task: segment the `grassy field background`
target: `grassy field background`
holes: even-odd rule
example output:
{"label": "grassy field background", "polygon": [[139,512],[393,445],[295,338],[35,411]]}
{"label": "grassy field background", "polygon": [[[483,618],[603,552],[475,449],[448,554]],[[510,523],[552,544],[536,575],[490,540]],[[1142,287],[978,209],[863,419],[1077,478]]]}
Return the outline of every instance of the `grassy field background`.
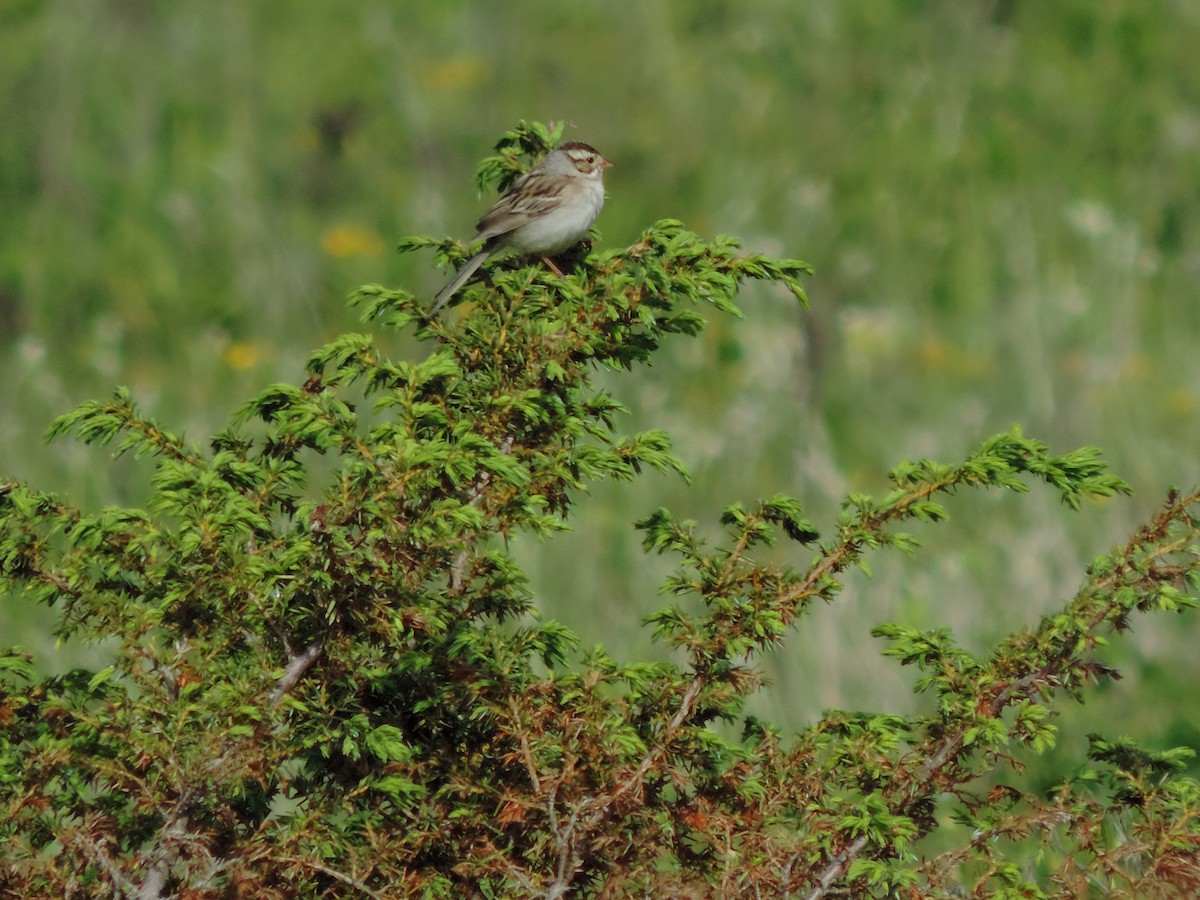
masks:
{"label": "grassy field background", "polygon": [[[811,261],[810,312],[771,289],[743,294],[744,320],[716,319],[699,340],[679,341],[650,369],[604,379],[632,409],[626,428],[667,427],[696,478],[691,489],[662,477],[599,490],[578,506],[574,534],[545,545],[521,544],[545,612],[627,659],[656,653],[639,619],[657,607],[664,561],[644,558],[631,523],[662,503],[711,526],[727,502],[794,493],[827,531],[846,491],[886,492],[885,471],[907,457],[957,461],[985,437],[1017,423],[1057,451],[1098,444],[1137,494],[1070,513],[1050,495],[957,497],[949,524],[920,533],[927,546],[914,560],[877,558],[872,579],[852,577],[839,604],[815,611],[767,666],[776,681],[755,711],[794,727],[830,705],[907,711],[924,705],[868,633],[881,620],[948,626],[973,650],[1058,608],[1080,583],[1084,566],[1152,512],[1170,486],[1200,479],[1200,303],[1200,6],[1183,0],[937,1],[877,0],[452,3],[32,2],[0,3],[0,476],[29,481],[86,507],[142,502],[149,467],[40,437],[51,417],[124,383],[163,426],[200,441],[266,383],[298,379],[309,350],[357,324],[343,299],[360,282],[399,284],[432,295],[443,279],[428,256],[393,253],[401,236],[425,233],[465,236],[488,201],[473,189],[474,165],[517,119],[558,120],[613,160],[601,246],[622,246],[656,218],[676,217],[701,234],[737,234],[750,249]],[[1200,744],[1196,615],[1143,622],[1107,652],[1127,677],[1063,716],[1074,737],[1060,751],[1078,757],[1086,730],[1129,734],[1152,745]],[[36,647],[50,667],[96,657],[102,649],[53,648],[48,614],[13,598],[0,607],[2,640]],[[415,357],[428,349],[410,342],[394,350]]]}

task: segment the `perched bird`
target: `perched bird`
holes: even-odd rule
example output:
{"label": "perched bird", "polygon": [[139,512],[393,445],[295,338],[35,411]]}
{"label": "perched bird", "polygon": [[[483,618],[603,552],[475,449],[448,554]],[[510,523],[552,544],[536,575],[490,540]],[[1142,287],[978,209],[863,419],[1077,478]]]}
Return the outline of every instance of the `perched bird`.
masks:
{"label": "perched bird", "polygon": [[604,200],[603,171],[613,165],[587,143],[570,141],[550,153],[535,167],[520,177],[483,216],[476,225],[476,240],[483,240],[482,247],[436,296],[428,318],[433,318],[490,255],[509,248],[523,255],[540,255],[553,268],[557,269],[547,257],[565,250],[585,235],[601,210]]}

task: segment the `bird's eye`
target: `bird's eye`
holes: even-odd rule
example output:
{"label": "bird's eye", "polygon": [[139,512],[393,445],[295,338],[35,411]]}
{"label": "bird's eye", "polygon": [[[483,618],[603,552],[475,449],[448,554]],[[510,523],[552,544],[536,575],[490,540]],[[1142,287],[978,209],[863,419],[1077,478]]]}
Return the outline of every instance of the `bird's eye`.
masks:
{"label": "bird's eye", "polygon": [[589,164],[593,164],[595,160],[595,158],[593,155],[589,155],[586,159],[586,160]]}

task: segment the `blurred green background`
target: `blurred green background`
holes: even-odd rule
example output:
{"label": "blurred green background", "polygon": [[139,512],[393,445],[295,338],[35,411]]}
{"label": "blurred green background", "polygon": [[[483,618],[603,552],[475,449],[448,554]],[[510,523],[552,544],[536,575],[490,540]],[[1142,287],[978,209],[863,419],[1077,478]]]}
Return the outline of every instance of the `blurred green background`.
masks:
{"label": "blurred green background", "polygon": [[[734,233],[751,249],[812,262],[807,314],[778,289],[752,288],[743,295],[744,321],[717,319],[699,340],[678,340],[650,369],[602,379],[634,410],[624,428],[667,427],[696,478],[693,488],[653,475],[637,486],[605,486],[579,504],[574,534],[548,544],[521,543],[544,611],[626,660],[656,653],[639,619],[656,607],[665,560],[644,558],[632,522],[663,503],[711,528],[724,504],[784,492],[797,495],[826,533],[846,491],[886,492],[885,471],[904,458],[960,459],[985,437],[1016,423],[1060,452],[1095,443],[1138,493],[1071,513],[1048,493],[955,497],[951,524],[919,532],[927,546],[914,560],[875,558],[874,577],[852,576],[839,603],[815,611],[767,665],[775,681],[754,710],[788,726],[803,725],[828,705],[908,711],[931,701],[910,694],[911,674],[882,659],[868,629],[882,620],[948,626],[974,651],[1060,607],[1079,585],[1085,565],[1151,513],[1170,486],[1200,479],[1200,304],[1200,5],[1188,0],[859,0],[707,0],[293,3],[0,0],[0,406],[0,471],[89,506],[143,502],[149,466],[62,442],[46,447],[40,438],[51,417],[124,383],[163,426],[201,441],[266,383],[298,379],[311,349],[358,323],[343,298],[369,280],[432,294],[444,279],[427,255],[397,256],[397,239],[419,233],[465,237],[490,200],[473,189],[474,165],[517,119],[555,120],[614,160],[600,246],[623,246],[655,219],[672,216],[702,234]],[[1196,615],[1139,622],[1105,654],[1127,677],[1065,713],[1063,754],[1079,756],[1087,729],[1129,734],[1154,746],[1200,743]],[[47,612],[11,599],[0,610],[2,641],[36,647],[49,667],[89,658],[87,648],[53,649]],[[428,348],[392,340],[396,354],[420,355]]]}

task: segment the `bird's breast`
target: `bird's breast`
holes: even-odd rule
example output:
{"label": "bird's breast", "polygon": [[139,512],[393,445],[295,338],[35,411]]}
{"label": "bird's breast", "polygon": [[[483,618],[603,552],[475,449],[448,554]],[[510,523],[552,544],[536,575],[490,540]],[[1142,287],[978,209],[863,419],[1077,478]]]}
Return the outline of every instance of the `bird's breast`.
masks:
{"label": "bird's breast", "polygon": [[566,198],[554,209],[532,217],[508,234],[504,241],[506,245],[523,254],[547,254],[556,253],[566,249],[582,238],[598,216],[604,201],[604,189],[600,182],[589,179],[573,197]]}

